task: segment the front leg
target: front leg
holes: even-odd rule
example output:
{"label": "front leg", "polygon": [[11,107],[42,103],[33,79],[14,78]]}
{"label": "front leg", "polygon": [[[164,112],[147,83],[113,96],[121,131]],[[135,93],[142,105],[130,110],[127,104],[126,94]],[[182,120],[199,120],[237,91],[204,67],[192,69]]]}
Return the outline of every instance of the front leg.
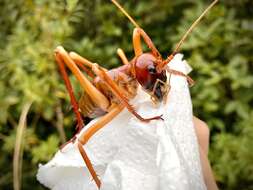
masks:
{"label": "front leg", "polygon": [[143,53],[141,45],[141,37],[143,38],[145,43],[146,43],[148,47],[151,51],[154,56],[158,58],[161,58],[161,56],[159,52],[148,35],[147,35],[143,29],[137,27],[137,28],[134,29],[133,34],[133,46],[135,54],[136,57],[140,56]]}

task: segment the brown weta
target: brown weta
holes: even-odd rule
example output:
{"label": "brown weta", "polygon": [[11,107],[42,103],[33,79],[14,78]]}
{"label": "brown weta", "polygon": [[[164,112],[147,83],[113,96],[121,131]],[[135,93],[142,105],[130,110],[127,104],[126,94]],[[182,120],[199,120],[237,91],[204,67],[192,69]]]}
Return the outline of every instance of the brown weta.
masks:
{"label": "brown weta", "polygon": [[[82,116],[86,116],[92,118],[103,116],[89,128],[77,139],[78,149],[98,188],[100,188],[101,183],[83,147],[87,142],[96,132],[102,128],[121,112],[125,107],[138,119],[143,122],[162,119],[162,116],[156,116],[149,118],[144,118],[136,112],[134,108],[128,101],[137,95],[137,89],[139,85],[150,95],[151,99],[154,103],[165,102],[170,89],[166,73],[183,76],[181,77],[186,77],[190,85],[194,82],[191,78],[183,73],[169,68],[168,65],[180,48],[183,42],[204,15],[216,4],[218,0],[216,0],[202,13],[185,34],[177,45],[174,51],[164,60],[161,55],[149,37],[145,32],[119,4],[116,0],[111,0],[128,18],[135,26],[133,33],[133,47],[135,55],[133,59],[129,62],[122,49],[118,49],[117,52],[124,65],[109,71],[95,63],[88,60],[73,52],[68,53],[63,47],[59,46],[55,49],[55,58],[68,91],[73,109],[77,119],[77,127],[78,133],[83,128],[84,124]],[[71,84],[67,74],[65,66],[72,72],[80,83],[84,91],[79,101],[75,98]],[[150,49],[150,52],[143,52],[141,45],[141,37]],[[89,77],[83,74],[82,69]],[[72,141],[77,140],[73,137]]]}

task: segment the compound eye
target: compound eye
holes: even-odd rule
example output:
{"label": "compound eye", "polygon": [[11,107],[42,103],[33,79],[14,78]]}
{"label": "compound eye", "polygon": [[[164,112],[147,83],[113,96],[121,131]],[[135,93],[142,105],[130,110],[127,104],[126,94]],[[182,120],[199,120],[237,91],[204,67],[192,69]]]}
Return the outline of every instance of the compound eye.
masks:
{"label": "compound eye", "polygon": [[149,65],[148,68],[149,73],[152,74],[156,74],[156,69],[153,65]]}

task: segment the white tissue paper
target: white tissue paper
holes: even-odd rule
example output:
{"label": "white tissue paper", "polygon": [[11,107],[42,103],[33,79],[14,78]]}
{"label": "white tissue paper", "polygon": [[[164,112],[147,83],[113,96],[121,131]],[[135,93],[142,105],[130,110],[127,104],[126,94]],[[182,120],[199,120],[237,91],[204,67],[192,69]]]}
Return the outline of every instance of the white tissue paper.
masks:
{"label": "white tissue paper", "polygon": [[[171,89],[169,93],[167,103],[156,107],[152,104],[149,96],[139,88],[138,95],[130,103],[135,106],[138,113],[145,117],[155,116],[163,114],[164,121],[157,120],[146,123],[141,122],[125,109],[115,118],[108,124],[93,136],[84,147],[91,160],[94,167],[101,180],[101,190],[206,190],[203,178],[201,168],[197,141],[194,129],[193,122],[192,105],[187,82],[185,77],[172,75],[171,80]],[[57,152],[53,159],[44,165],[39,165],[37,178],[42,184],[51,189],[56,190],[97,190],[95,183],[89,173],[79,152],[76,144],[70,143],[61,150]],[[186,61],[182,61],[183,55],[177,54],[169,64],[170,68],[186,73],[190,72],[190,68]],[[82,133],[98,119],[94,119],[80,132]]]}

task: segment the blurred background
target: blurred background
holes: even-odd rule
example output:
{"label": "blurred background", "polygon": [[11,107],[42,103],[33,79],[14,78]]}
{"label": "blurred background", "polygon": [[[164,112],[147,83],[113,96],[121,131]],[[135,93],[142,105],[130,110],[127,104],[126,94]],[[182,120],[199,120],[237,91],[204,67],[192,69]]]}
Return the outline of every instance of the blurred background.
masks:
{"label": "blurred background", "polygon": [[[108,68],[112,68],[121,64],[116,54],[116,49],[120,47],[125,50],[129,59],[133,57],[132,36],[133,26],[109,0],[11,0],[0,0],[0,147],[1,151],[0,160],[0,189],[13,189],[13,178],[15,182],[15,188],[30,189],[46,189],[36,181],[36,174],[39,163],[44,163],[50,160],[61,144],[71,137],[75,130],[75,120],[65,88],[64,83],[59,74],[58,69],[53,57],[54,48],[61,43],[68,51],[75,51],[87,58]],[[248,190],[253,189],[253,65],[253,0],[221,0],[197,27],[184,44],[181,51],[188,62],[195,70],[190,74],[197,83],[191,89],[194,113],[198,117],[207,122],[211,131],[211,143],[209,157],[220,189],[229,190]],[[206,0],[137,0],[119,1],[144,29],[150,36],[161,53],[165,56],[171,52],[182,35],[207,6],[211,2]],[[80,85],[71,77],[75,87],[76,95],[80,95]]]}

